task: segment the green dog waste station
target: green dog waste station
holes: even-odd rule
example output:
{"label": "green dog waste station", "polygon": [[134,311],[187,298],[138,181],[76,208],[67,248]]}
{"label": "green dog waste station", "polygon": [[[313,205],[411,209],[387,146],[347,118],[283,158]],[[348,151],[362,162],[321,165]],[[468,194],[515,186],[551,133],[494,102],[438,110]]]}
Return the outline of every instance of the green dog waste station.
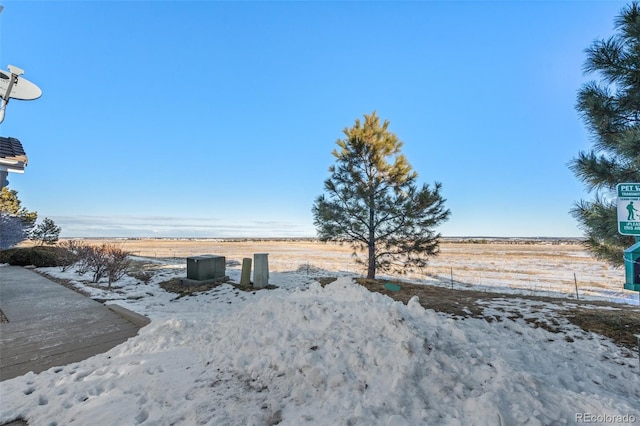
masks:
{"label": "green dog waste station", "polygon": [[624,252],[625,273],[626,281],[624,287],[625,289],[635,291],[640,291],[640,241],[627,249]]}

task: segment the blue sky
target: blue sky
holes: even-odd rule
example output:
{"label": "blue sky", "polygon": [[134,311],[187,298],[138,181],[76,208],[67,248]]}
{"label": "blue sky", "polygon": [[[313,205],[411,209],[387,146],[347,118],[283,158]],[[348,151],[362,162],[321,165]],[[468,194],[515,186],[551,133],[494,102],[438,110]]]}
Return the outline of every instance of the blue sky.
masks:
{"label": "blue sky", "polygon": [[9,174],[9,188],[17,190],[24,205],[62,226],[62,236],[175,236],[198,237],[261,236],[315,236],[311,212],[314,198],[322,193],[336,141],[355,120],[375,110],[404,143],[403,151],[423,183],[441,182],[452,218],[438,229],[446,236],[581,236],[569,211],[576,200],[590,197],[566,166],[569,161],[590,145],[589,136],[574,107],[578,88],[593,77],[583,75],[584,50],[595,40],[613,34],[613,21],[626,2],[609,1],[295,2],[134,1],[0,1],[0,68],[12,64],[26,70],[24,77],[40,86],[44,95],[36,101],[10,101],[0,135],[20,138],[30,160],[25,174]]}

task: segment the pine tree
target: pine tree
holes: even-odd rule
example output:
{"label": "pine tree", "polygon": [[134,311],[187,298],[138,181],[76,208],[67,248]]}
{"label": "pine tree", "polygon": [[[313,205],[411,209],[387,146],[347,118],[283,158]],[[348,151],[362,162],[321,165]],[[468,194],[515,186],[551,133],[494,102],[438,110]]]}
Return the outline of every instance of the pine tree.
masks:
{"label": "pine tree", "polygon": [[26,239],[28,232],[20,218],[6,214],[7,213],[0,212],[0,250],[4,250],[10,248]]}
{"label": "pine tree", "polygon": [[28,211],[27,209],[21,206],[21,202],[17,195],[17,191],[8,189],[7,187],[3,187],[0,192],[0,249],[6,249],[15,245],[27,238],[29,232],[37,219],[37,213]]}
{"label": "pine tree", "polygon": [[337,141],[338,149],[332,151],[337,163],[329,168],[331,175],[324,183],[326,194],[317,198],[312,209],[315,224],[319,237],[322,241],[350,242],[356,251],[366,251],[366,260],[356,259],[367,266],[367,278],[374,279],[377,270],[402,272],[426,266],[427,258],[439,253],[439,235],[433,228],[448,219],[450,211],[444,207],[445,200],[440,196],[441,184],[436,182],[432,190],[427,184],[417,187],[417,173],[413,171],[405,156],[400,153],[403,144],[396,135],[388,131],[389,121],[382,124],[374,111],[371,115],[364,115],[364,124],[358,118],[353,127],[344,129],[345,138]]}
{"label": "pine tree", "polygon": [[635,1],[623,9],[615,21],[615,34],[608,39],[595,41],[586,51],[587,58],[584,65],[585,74],[598,74],[600,81],[587,82],[579,91],[576,108],[584,120],[593,140],[593,148],[589,151],[580,153],[570,164],[570,168],[579,179],[584,182],[588,190],[595,193],[593,201],[578,201],[571,212],[586,233],[586,246],[596,257],[617,266],[623,264],[623,250],[634,242],[633,237],[623,236],[617,233],[617,222],[615,188],[618,183],[640,182],[640,5]]}
{"label": "pine tree", "polygon": [[48,218],[45,218],[42,223],[41,223],[30,232],[29,239],[39,242],[41,246],[45,244],[52,245],[58,241],[61,228],[56,225],[54,221]]}
{"label": "pine tree", "polygon": [[0,212],[13,216],[19,217],[27,224],[33,225],[37,219],[37,212],[29,212],[26,208],[22,207],[21,202],[18,197],[18,192],[14,190],[10,190],[6,187],[3,187],[0,192]]}

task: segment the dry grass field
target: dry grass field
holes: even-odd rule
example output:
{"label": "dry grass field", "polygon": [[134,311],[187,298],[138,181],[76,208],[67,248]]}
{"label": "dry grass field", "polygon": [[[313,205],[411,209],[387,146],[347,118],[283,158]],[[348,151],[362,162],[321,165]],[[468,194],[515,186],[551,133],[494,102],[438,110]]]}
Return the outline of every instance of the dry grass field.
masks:
{"label": "dry grass field", "polygon": [[[400,277],[414,281],[436,281],[483,290],[490,287],[523,289],[532,294],[549,294],[553,293],[574,294],[577,283],[581,295],[597,295],[614,298],[620,297],[624,280],[624,272],[592,258],[580,244],[540,242],[515,244],[511,241],[493,241],[477,243],[443,241],[440,255],[430,260],[429,265],[423,270]],[[251,258],[254,253],[268,253],[270,270],[278,272],[299,271],[364,274],[364,269],[353,261],[351,248],[347,245],[296,240],[235,240],[195,239],[84,239],[89,244],[110,243],[141,257],[184,259],[189,256],[204,254],[224,255],[228,260],[240,263],[245,256]]]}
{"label": "dry grass field", "polygon": [[[501,241],[459,242],[446,240],[441,243],[441,254],[430,261],[429,266],[419,273],[398,277],[379,276],[377,281],[358,279],[359,283],[373,291],[379,292],[406,303],[413,296],[417,296],[424,307],[459,317],[471,316],[492,321],[501,319],[485,313],[486,305],[508,300],[502,315],[506,318],[521,318],[555,333],[562,331],[558,319],[578,326],[587,331],[599,333],[632,350],[637,343],[635,335],[640,329],[640,312],[637,307],[612,303],[606,299],[619,301],[624,298],[637,305],[638,295],[633,292],[623,291],[624,271],[609,266],[592,258],[580,245],[573,242],[526,242]],[[251,257],[255,253],[269,253],[269,269],[274,272],[296,272],[303,275],[311,275],[324,285],[335,280],[337,276],[345,273],[363,276],[364,269],[353,261],[351,248],[346,245],[297,240],[269,240],[141,239],[83,239],[88,244],[113,244],[141,258],[156,258],[158,262],[139,259],[132,263],[132,275],[153,273],[158,267],[176,269],[186,267],[185,257],[210,253],[225,256],[229,264],[238,266],[244,257]],[[555,306],[547,320],[541,320],[536,315],[524,316],[522,308],[517,305],[522,298],[531,300],[548,310],[550,306]],[[173,288],[170,281],[160,284],[166,290],[180,293],[180,297],[207,290],[220,284],[209,285],[202,288]],[[389,292],[383,285],[389,281],[399,284],[402,290]],[[576,283],[579,288],[580,302],[576,304],[575,293]],[[590,300],[585,303],[585,296],[594,296],[601,301]],[[57,280],[62,284],[72,286],[64,280]],[[424,286],[425,282],[437,285]]]}
{"label": "dry grass field", "polygon": [[[547,306],[559,306],[548,323],[534,317],[524,319],[553,332],[559,332],[561,328],[554,315],[587,330],[605,335],[620,345],[633,349],[637,343],[634,333],[640,330],[640,313],[635,306],[612,304],[606,301],[575,304],[575,287],[578,283],[581,298],[587,295],[616,299],[621,299],[624,272],[592,258],[581,245],[571,242],[558,243],[522,241],[518,244],[508,240],[465,242],[446,241],[441,242],[441,254],[430,261],[429,266],[419,273],[402,276],[403,281],[391,281],[401,284],[402,290],[394,292],[386,290],[383,285],[392,276],[374,281],[362,279],[357,281],[372,291],[379,292],[406,303],[412,296],[417,295],[423,307],[461,317],[471,316],[492,321],[497,319],[484,314],[485,304],[513,296],[529,298]],[[314,275],[323,285],[334,280],[341,273],[365,274],[363,268],[353,261],[351,248],[347,245],[296,240],[271,240],[265,241],[235,240],[131,239],[86,239],[89,244],[114,244],[136,256],[165,259],[171,264],[180,265],[185,257],[203,254],[224,255],[228,261],[241,263],[243,257],[251,257],[255,253],[268,253],[270,270],[276,272],[296,272]],[[518,307],[505,308],[504,316],[510,318],[523,317]],[[183,295],[208,289],[189,288]],[[420,282],[440,283],[436,286],[423,286]],[[625,293],[633,302],[635,294]],[[508,294],[517,289],[519,296]]]}

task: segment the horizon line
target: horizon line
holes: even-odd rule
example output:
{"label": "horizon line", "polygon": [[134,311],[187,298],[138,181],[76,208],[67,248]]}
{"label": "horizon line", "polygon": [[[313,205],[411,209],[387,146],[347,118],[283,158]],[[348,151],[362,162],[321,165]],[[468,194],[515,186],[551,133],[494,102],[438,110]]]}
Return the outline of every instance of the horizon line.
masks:
{"label": "horizon line", "polygon": [[[188,240],[319,240],[319,237],[313,236],[237,236],[233,237],[225,236],[143,236],[76,236],[74,237],[60,237],[59,240],[66,239],[165,239]],[[569,240],[582,240],[587,238],[582,236],[498,236],[476,235],[466,235],[462,236],[441,236],[440,239],[500,239],[504,240],[511,239],[538,240],[564,239]]]}

